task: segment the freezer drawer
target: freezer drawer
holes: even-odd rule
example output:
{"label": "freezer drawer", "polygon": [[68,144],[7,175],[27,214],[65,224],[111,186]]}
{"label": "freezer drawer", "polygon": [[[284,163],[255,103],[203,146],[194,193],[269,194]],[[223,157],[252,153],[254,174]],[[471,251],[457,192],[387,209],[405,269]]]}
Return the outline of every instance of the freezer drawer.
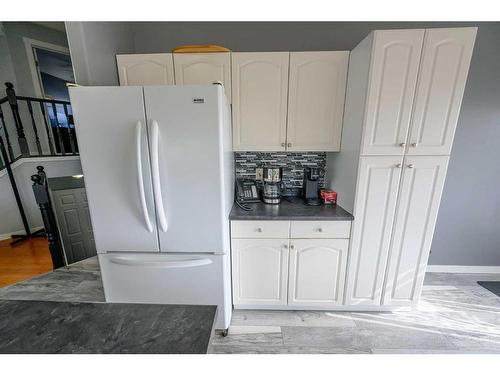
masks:
{"label": "freezer drawer", "polygon": [[105,254],[99,254],[99,258],[105,295],[107,302],[124,303],[182,304],[205,305],[218,305],[216,329],[225,329],[229,327],[231,315],[230,288],[230,276],[228,255],[213,255],[195,254],[191,255],[118,253],[109,253]]}

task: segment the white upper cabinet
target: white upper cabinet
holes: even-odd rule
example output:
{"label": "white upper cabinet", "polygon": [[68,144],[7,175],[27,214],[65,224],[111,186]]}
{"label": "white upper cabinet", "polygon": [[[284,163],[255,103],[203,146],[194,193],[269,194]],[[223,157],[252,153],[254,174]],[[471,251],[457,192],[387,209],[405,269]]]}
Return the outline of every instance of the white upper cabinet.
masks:
{"label": "white upper cabinet", "polygon": [[233,126],[233,151],[284,151],[286,140],[286,127],[288,80],[289,52],[242,52],[240,53],[232,53],[232,92]]}
{"label": "white upper cabinet", "polygon": [[116,55],[120,86],[133,86],[156,85],[174,85],[174,75],[172,54],[168,53],[161,53],[157,54],[136,54]]}
{"label": "white upper cabinet", "polygon": [[358,177],[354,207],[354,215],[355,219],[352,227],[345,303],[349,305],[376,306],[380,305],[382,293],[384,277],[392,232],[392,228],[399,187],[399,182],[402,168],[402,156],[373,156],[371,157],[362,157],[359,164]]}
{"label": "white upper cabinet", "polygon": [[450,154],[466,82],[477,29],[473,28],[464,28],[454,29],[426,29],[414,106],[414,111],[409,140],[408,154],[417,155],[446,155]]}
{"label": "white upper cabinet", "polygon": [[430,249],[448,162],[449,156],[410,156],[405,159],[393,233],[383,301],[383,305],[407,305],[417,301],[421,291]]}
{"label": "white upper cabinet", "polygon": [[227,98],[231,101],[231,60],[229,52],[219,52],[215,53],[173,53],[174,62],[175,80],[175,85],[200,85],[211,84],[214,82],[219,81],[223,83]]}
{"label": "white upper cabinet", "polygon": [[372,50],[370,74],[365,112],[365,126],[362,138],[361,155],[404,155],[410,120],[424,33],[423,29],[415,29],[413,30],[401,30],[375,31]]}
{"label": "white upper cabinet", "polygon": [[325,51],[321,52],[290,52],[290,59],[287,134],[287,151],[340,151],[340,145],[349,53],[348,51]]}
{"label": "white upper cabinet", "polygon": [[343,301],[343,292],[349,239],[297,239],[291,241],[290,250],[289,283],[288,306],[331,306],[342,305]]}

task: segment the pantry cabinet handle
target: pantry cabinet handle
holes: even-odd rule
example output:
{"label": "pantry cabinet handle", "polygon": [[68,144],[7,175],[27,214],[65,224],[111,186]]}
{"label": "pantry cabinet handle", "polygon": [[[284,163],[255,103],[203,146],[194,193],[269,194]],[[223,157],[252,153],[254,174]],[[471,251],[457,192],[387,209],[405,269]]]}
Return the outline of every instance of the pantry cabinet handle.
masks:
{"label": "pantry cabinet handle", "polygon": [[396,168],[402,168],[402,164],[400,163],[399,162],[396,166]]}
{"label": "pantry cabinet handle", "polygon": [[294,249],[294,245],[292,245],[294,244],[290,245],[290,249],[294,250],[292,249]]}
{"label": "pantry cabinet handle", "polygon": [[291,147],[292,145],[292,143],[288,143],[287,146],[287,147]]}
{"label": "pantry cabinet handle", "polygon": [[399,144],[399,146],[404,148],[406,145],[406,144],[407,143],[403,142]]}
{"label": "pantry cabinet handle", "polygon": [[282,246],[286,249],[288,249],[288,245],[286,244],[285,244]]}
{"label": "pantry cabinet handle", "polygon": [[417,147],[418,145],[419,144],[415,142],[410,145],[413,147]]}
{"label": "pantry cabinet handle", "polygon": [[281,147],[285,147],[286,145],[287,144],[283,142],[282,144],[281,142]]}
{"label": "pantry cabinet handle", "polygon": [[414,168],[414,164],[409,164],[408,163],[407,168],[411,168],[409,169]]}

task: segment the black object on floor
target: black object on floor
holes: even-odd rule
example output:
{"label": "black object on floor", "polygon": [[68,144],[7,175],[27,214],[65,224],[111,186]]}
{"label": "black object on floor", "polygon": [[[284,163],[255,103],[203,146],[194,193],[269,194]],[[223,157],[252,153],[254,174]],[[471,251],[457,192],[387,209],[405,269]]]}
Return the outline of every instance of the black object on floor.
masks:
{"label": "black object on floor", "polygon": [[500,281],[478,281],[477,283],[483,287],[487,289],[491,292],[500,297]]}

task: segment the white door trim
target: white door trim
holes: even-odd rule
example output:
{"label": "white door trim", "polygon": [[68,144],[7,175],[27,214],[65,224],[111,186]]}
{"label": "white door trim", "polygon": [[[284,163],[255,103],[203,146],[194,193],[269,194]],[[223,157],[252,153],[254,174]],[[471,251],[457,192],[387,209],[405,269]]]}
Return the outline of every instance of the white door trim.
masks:
{"label": "white door trim", "polygon": [[35,92],[35,96],[41,98],[43,94],[43,90],[41,84],[41,82],[35,60],[33,51],[33,47],[47,50],[51,50],[57,52],[66,54],[70,56],[70,52],[69,48],[62,46],[34,39],[23,37],[27,59],[31,74],[33,85]]}

